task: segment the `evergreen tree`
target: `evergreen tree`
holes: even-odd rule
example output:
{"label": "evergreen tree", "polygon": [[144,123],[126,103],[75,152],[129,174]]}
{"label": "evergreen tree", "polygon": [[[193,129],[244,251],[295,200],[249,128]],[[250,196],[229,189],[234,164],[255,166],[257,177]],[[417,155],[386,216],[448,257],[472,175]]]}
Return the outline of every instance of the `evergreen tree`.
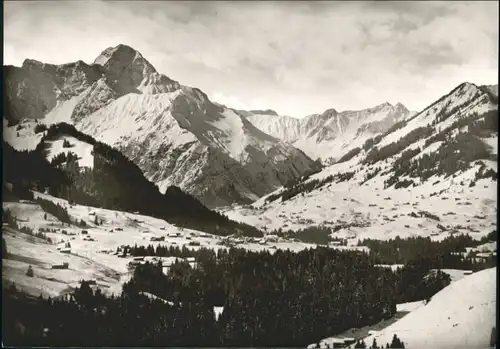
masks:
{"label": "evergreen tree", "polygon": [[63,144],[63,148],[68,148],[72,147],[71,143],[66,139],[64,139]]}
{"label": "evergreen tree", "polygon": [[6,258],[8,255],[7,249],[7,245],[5,239],[6,238],[2,238],[2,259]]}
{"label": "evergreen tree", "polygon": [[390,348],[396,348],[401,349],[402,347],[402,345],[400,339],[396,336],[398,335],[394,334],[393,337]]}
{"label": "evergreen tree", "polygon": [[30,277],[34,277],[34,272],[31,265],[30,264],[26,273],[27,276]]}

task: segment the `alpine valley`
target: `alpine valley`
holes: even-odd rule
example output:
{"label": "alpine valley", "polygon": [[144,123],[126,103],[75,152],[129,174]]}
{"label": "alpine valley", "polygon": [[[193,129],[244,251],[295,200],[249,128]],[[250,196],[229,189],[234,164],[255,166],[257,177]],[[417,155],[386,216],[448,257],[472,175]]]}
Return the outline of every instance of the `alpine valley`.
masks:
{"label": "alpine valley", "polygon": [[[24,120],[27,129],[34,128],[35,119],[44,124],[63,122],[73,124],[78,130],[118,149],[141,168],[147,178],[158,186],[163,193],[170,186],[175,185],[195,196],[210,208],[235,203],[250,203],[283,185],[286,181],[319,169],[319,165],[298,149],[259,130],[247,120],[225,106],[214,103],[199,89],[184,86],[160,73],[137,51],[128,46],[120,45],[107,49],[90,65],[81,61],[58,66],[25,59],[22,67],[4,67],[6,88],[6,120]],[[15,131],[12,138],[7,138],[18,150],[26,147],[22,136],[17,143]],[[36,141],[28,144],[36,147]]]}
{"label": "alpine valley", "polygon": [[30,346],[122,346],[303,347],[366,347],[364,340],[385,343],[387,348],[434,348],[486,347],[495,343],[496,232],[498,161],[498,86],[482,86],[465,81],[418,112],[410,111],[402,104],[383,103],[368,109],[340,111],[331,109],[299,119],[281,115],[272,110],[242,110],[211,101],[200,89],[183,85],[156,70],[137,50],[123,44],[106,49],[90,64],[80,61],[59,66],[26,59],[21,67],[4,66],[2,272],[5,313],[5,343]]}
{"label": "alpine valley", "polygon": [[365,140],[363,144],[351,148],[334,164],[311,176],[305,176],[289,182],[285,186],[250,205],[220,210],[232,218],[265,229],[302,229],[314,225],[331,227],[343,238],[369,238],[386,239],[398,236],[436,236],[461,233],[480,234],[496,226],[498,101],[497,88],[463,83],[416,114],[408,113],[385,131]]}

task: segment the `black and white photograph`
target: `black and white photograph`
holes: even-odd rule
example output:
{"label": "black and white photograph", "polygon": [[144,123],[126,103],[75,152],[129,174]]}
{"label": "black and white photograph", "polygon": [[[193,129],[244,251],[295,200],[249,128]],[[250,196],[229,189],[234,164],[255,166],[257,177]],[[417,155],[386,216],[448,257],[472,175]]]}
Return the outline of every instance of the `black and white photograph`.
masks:
{"label": "black and white photograph", "polygon": [[18,1],[3,1],[2,288],[2,345],[6,347],[127,347],[444,349],[497,348],[497,239],[499,1],[110,1],[106,0]]}

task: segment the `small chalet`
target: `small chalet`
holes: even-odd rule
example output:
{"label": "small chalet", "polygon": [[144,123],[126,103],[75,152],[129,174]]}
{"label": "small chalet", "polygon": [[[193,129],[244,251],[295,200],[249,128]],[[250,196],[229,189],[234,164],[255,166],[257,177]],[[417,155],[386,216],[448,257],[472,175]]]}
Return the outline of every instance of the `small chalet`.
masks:
{"label": "small chalet", "polygon": [[69,263],[65,262],[61,264],[58,264],[52,265],[52,269],[68,269],[69,267]]}

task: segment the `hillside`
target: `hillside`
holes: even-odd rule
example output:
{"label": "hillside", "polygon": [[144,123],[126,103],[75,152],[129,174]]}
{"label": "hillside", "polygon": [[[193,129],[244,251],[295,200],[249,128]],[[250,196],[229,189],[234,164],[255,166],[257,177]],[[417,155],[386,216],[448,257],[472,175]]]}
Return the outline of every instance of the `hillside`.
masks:
{"label": "hillside", "polygon": [[[396,124],[383,134],[368,140],[360,147],[351,149],[342,160],[318,173],[289,183],[284,187],[250,205],[220,210],[233,219],[270,230],[279,228],[296,229],[314,225],[323,225],[338,228],[336,235],[352,239],[368,237],[384,239],[397,236],[431,236],[436,239],[451,234],[468,232],[479,237],[488,232],[496,223],[496,214],[498,107],[496,100],[482,88],[469,83],[464,83],[417,114]],[[420,212],[429,212],[438,218],[430,218]]]}
{"label": "hillside", "polygon": [[391,343],[394,334],[401,338],[408,349],[419,348],[437,349],[442,348],[490,348],[492,335],[496,338],[495,330],[496,324],[496,268],[491,268],[467,276],[453,283],[433,296],[429,303],[416,309],[395,323],[379,332],[364,339],[365,343],[371,345],[374,339],[380,344]]}
{"label": "hillside", "polygon": [[30,147],[34,137],[29,126],[17,136],[17,123],[21,120],[37,120],[46,124],[61,122],[71,123],[79,130],[93,136],[99,141],[115,147],[141,168],[147,179],[158,185],[162,193],[170,186],[177,186],[193,195],[210,207],[228,205],[234,203],[249,203],[278,188],[287,181],[320,168],[301,151],[262,132],[245,119],[227,107],[211,102],[205,94],[198,89],[184,86],[157,71],[139,52],[124,44],[107,49],[90,65],[80,61],[63,65],[52,65],[26,59],[22,67],[4,66],[6,109],[4,116],[11,127],[4,127],[7,141],[19,149]]}
{"label": "hillside", "polygon": [[[210,229],[210,225],[206,223],[199,230],[187,229],[177,224],[170,223],[168,219],[157,218],[140,214],[71,203],[66,200],[37,192],[33,192],[33,200],[10,200],[4,197],[3,206],[4,239],[9,256],[2,260],[4,285],[14,284],[22,290],[36,297],[41,293],[45,296],[59,296],[78,286],[82,279],[94,279],[102,290],[107,293],[120,294],[122,285],[131,275],[128,265],[133,257],[120,258],[116,251],[126,245],[145,247],[149,246],[195,250],[206,248],[217,250],[229,250],[224,237],[207,233]],[[273,254],[276,249],[297,251],[316,246],[314,245],[282,240],[274,242],[259,243],[250,239],[243,238],[234,240],[239,247],[252,251],[268,251]],[[69,263],[69,269],[52,269],[52,265],[60,264],[65,262]],[[30,264],[36,274],[32,279],[24,274]],[[59,210],[48,210],[47,201],[60,206]],[[59,252],[68,241],[70,245],[70,253]],[[72,223],[61,220],[63,209]],[[11,218],[6,218],[7,210]]]}
{"label": "hillside", "polygon": [[97,141],[92,137],[78,131],[71,125],[62,123],[53,125],[44,132],[37,147],[31,151],[17,151],[5,142],[3,160],[5,164],[4,180],[13,184],[17,187],[25,190],[25,195],[30,196],[26,189],[33,188],[39,191],[46,191],[52,195],[66,199],[79,204],[140,213],[164,219],[174,224],[189,228],[199,228],[222,235],[228,235],[239,231],[244,234],[261,235],[255,228],[230,221],[224,216],[210,210],[193,197],[174,186],[168,188],[164,194],[160,193],[157,186],[147,180],[136,165],[114,148]]}
{"label": "hillside", "polygon": [[362,146],[366,140],[386,131],[396,123],[413,115],[405,106],[399,103],[394,106],[388,103],[384,103],[375,107],[357,111],[350,110],[338,112],[334,109],[330,109],[321,114],[313,114],[301,119],[285,116],[281,116],[272,111],[252,111],[242,114],[253,124],[262,131],[291,144],[305,152],[309,156],[314,159],[321,158],[325,163],[330,163],[339,159],[351,149]]}

